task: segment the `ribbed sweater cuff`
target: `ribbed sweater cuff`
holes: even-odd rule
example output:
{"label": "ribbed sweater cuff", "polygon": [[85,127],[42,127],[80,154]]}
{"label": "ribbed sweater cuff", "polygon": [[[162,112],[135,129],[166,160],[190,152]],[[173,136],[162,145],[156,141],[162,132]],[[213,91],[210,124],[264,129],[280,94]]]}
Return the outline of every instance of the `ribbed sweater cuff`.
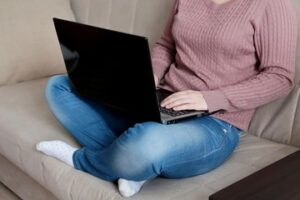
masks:
{"label": "ribbed sweater cuff", "polygon": [[213,112],[222,109],[226,110],[228,109],[230,105],[228,100],[226,98],[224,94],[219,90],[212,90],[208,91],[201,91],[202,95],[206,102],[208,107],[208,111],[211,112]]}

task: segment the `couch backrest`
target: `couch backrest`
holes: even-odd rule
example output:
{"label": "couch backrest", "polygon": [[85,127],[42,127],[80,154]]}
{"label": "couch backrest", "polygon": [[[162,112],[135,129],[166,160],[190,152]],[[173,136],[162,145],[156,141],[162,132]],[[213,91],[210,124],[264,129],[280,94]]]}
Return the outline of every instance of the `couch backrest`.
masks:
{"label": "couch backrest", "polygon": [[[145,36],[148,37],[151,45],[158,39],[165,25],[171,6],[173,0],[132,0],[128,1],[120,0],[88,0],[84,1],[80,0],[71,0],[71,6],[75,14],[77,21],[97,26],[106,27],[112,29]],[[299,83],[300,77],[300,51],[297,52],[297,68],[296,85],[294,90],[288,97],[279,99],[262,107],[258,108],[251,122],[249,133],[257,136],[262,137],[283,143],[295,145],[300,147],[300,124],[296,124],[300,121],[300,103],[299,99],[300,95],[300,87]],[[298,13],[298,18],[300,15],[300,0],[291,0]],[[300,47],[300,39],[298,39],[298,47]]]}
{"label": "couch backrest", "polygon": [[147,36],[149,40],[150,46],[154,43],[160,35],[166,22],[171,6],[173,0],[132,0],[128,1],[120,0],[88,0],[84,1],[80,0],[71,0],[71,6],[75,13],[77,21],[86,23],[97,26],[109,28],[115,30],[122,31],[139,35]]}
{"label": "couch backrest", "polygon": [[74,20],[74,15],[70,7],[70,0],[32,0],[28,1],[12,0],[2,0],[0,8],[0,86],[44,77],[59,73],[65,72],[65,68],[58,41],[56,35],[52,20],[53,17],[63,18],[69,20]]}

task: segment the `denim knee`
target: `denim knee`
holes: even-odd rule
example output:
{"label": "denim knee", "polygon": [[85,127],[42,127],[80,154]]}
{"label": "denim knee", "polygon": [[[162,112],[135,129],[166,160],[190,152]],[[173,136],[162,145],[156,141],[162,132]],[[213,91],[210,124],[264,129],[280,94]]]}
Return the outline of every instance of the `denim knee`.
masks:
{"label": "denim knee", "polygon": [[138,181],[148,179],[153,177],[148,177],[149,173],[154,177],[161,173],[161,165],[164,156],[167,152],[168,148],[160,142],[159,135],[159,131],[153,122],[145,122],[147,123],[137,124],[132,128],[128,129],[128,131],[121,137],[125,137],[117,142],[119,151],[115,151],[112,157],[112,167],[115,171],[118,176],[126,179]]}
{"label": "denim knee", "polygon": [[71,90],[69,82],[67,75],[56,75],[49,78],[49,79],[46,86],[45,91],[45,96],[47,100],[49,100],[53,98],[53,95],[55,95],[57,90],[62,91],[69,91]]}

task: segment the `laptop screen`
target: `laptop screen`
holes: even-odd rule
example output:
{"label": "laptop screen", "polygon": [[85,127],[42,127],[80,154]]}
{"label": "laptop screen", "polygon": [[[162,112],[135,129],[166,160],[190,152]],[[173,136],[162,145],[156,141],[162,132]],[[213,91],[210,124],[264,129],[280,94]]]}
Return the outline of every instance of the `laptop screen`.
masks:
{"label": "laptop screen", "polygon": [[152,120],[157,121],[160,119],[157,104],[151,61],[150,52],[147,39],[144,37],[119,32],[91,26],[59,19],[54,19],[54,23],[69,77],[74,88],[81,94],[119,110],[133,115],[144,120]]}

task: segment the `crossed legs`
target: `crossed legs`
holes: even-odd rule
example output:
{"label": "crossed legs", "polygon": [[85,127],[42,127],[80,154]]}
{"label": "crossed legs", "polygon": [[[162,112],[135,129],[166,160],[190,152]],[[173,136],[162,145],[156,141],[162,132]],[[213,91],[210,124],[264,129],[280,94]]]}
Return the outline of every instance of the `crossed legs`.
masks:
{"label": "crossed legs", "polygon": [[126,116],[115,112],[104,106],[93,102],[76,94],[70,86],[68,78],[60,75],[51,78],[46,89],[46,97],[52,111],[57,118],[63,125],[77,140],[82,145],[82,149],[74,149],[71,151],[72,163],[76,169],[81,170],[108,181],[114,181],[119,179],[119,184],[126,183],[128,187],[132,182],[134,186],[139,186],[132,193],[123,196],[130,196],[139,190],[143,183],[147,180],[160,176],[170,178],[183,178],[198,175],[209,171],[221,165],[231,154],[237,145],[239,140],[239,130],[226,122],[210,117],[205,117],[188,119],[176,124],[166,125],[154,122],[135,123]]}

